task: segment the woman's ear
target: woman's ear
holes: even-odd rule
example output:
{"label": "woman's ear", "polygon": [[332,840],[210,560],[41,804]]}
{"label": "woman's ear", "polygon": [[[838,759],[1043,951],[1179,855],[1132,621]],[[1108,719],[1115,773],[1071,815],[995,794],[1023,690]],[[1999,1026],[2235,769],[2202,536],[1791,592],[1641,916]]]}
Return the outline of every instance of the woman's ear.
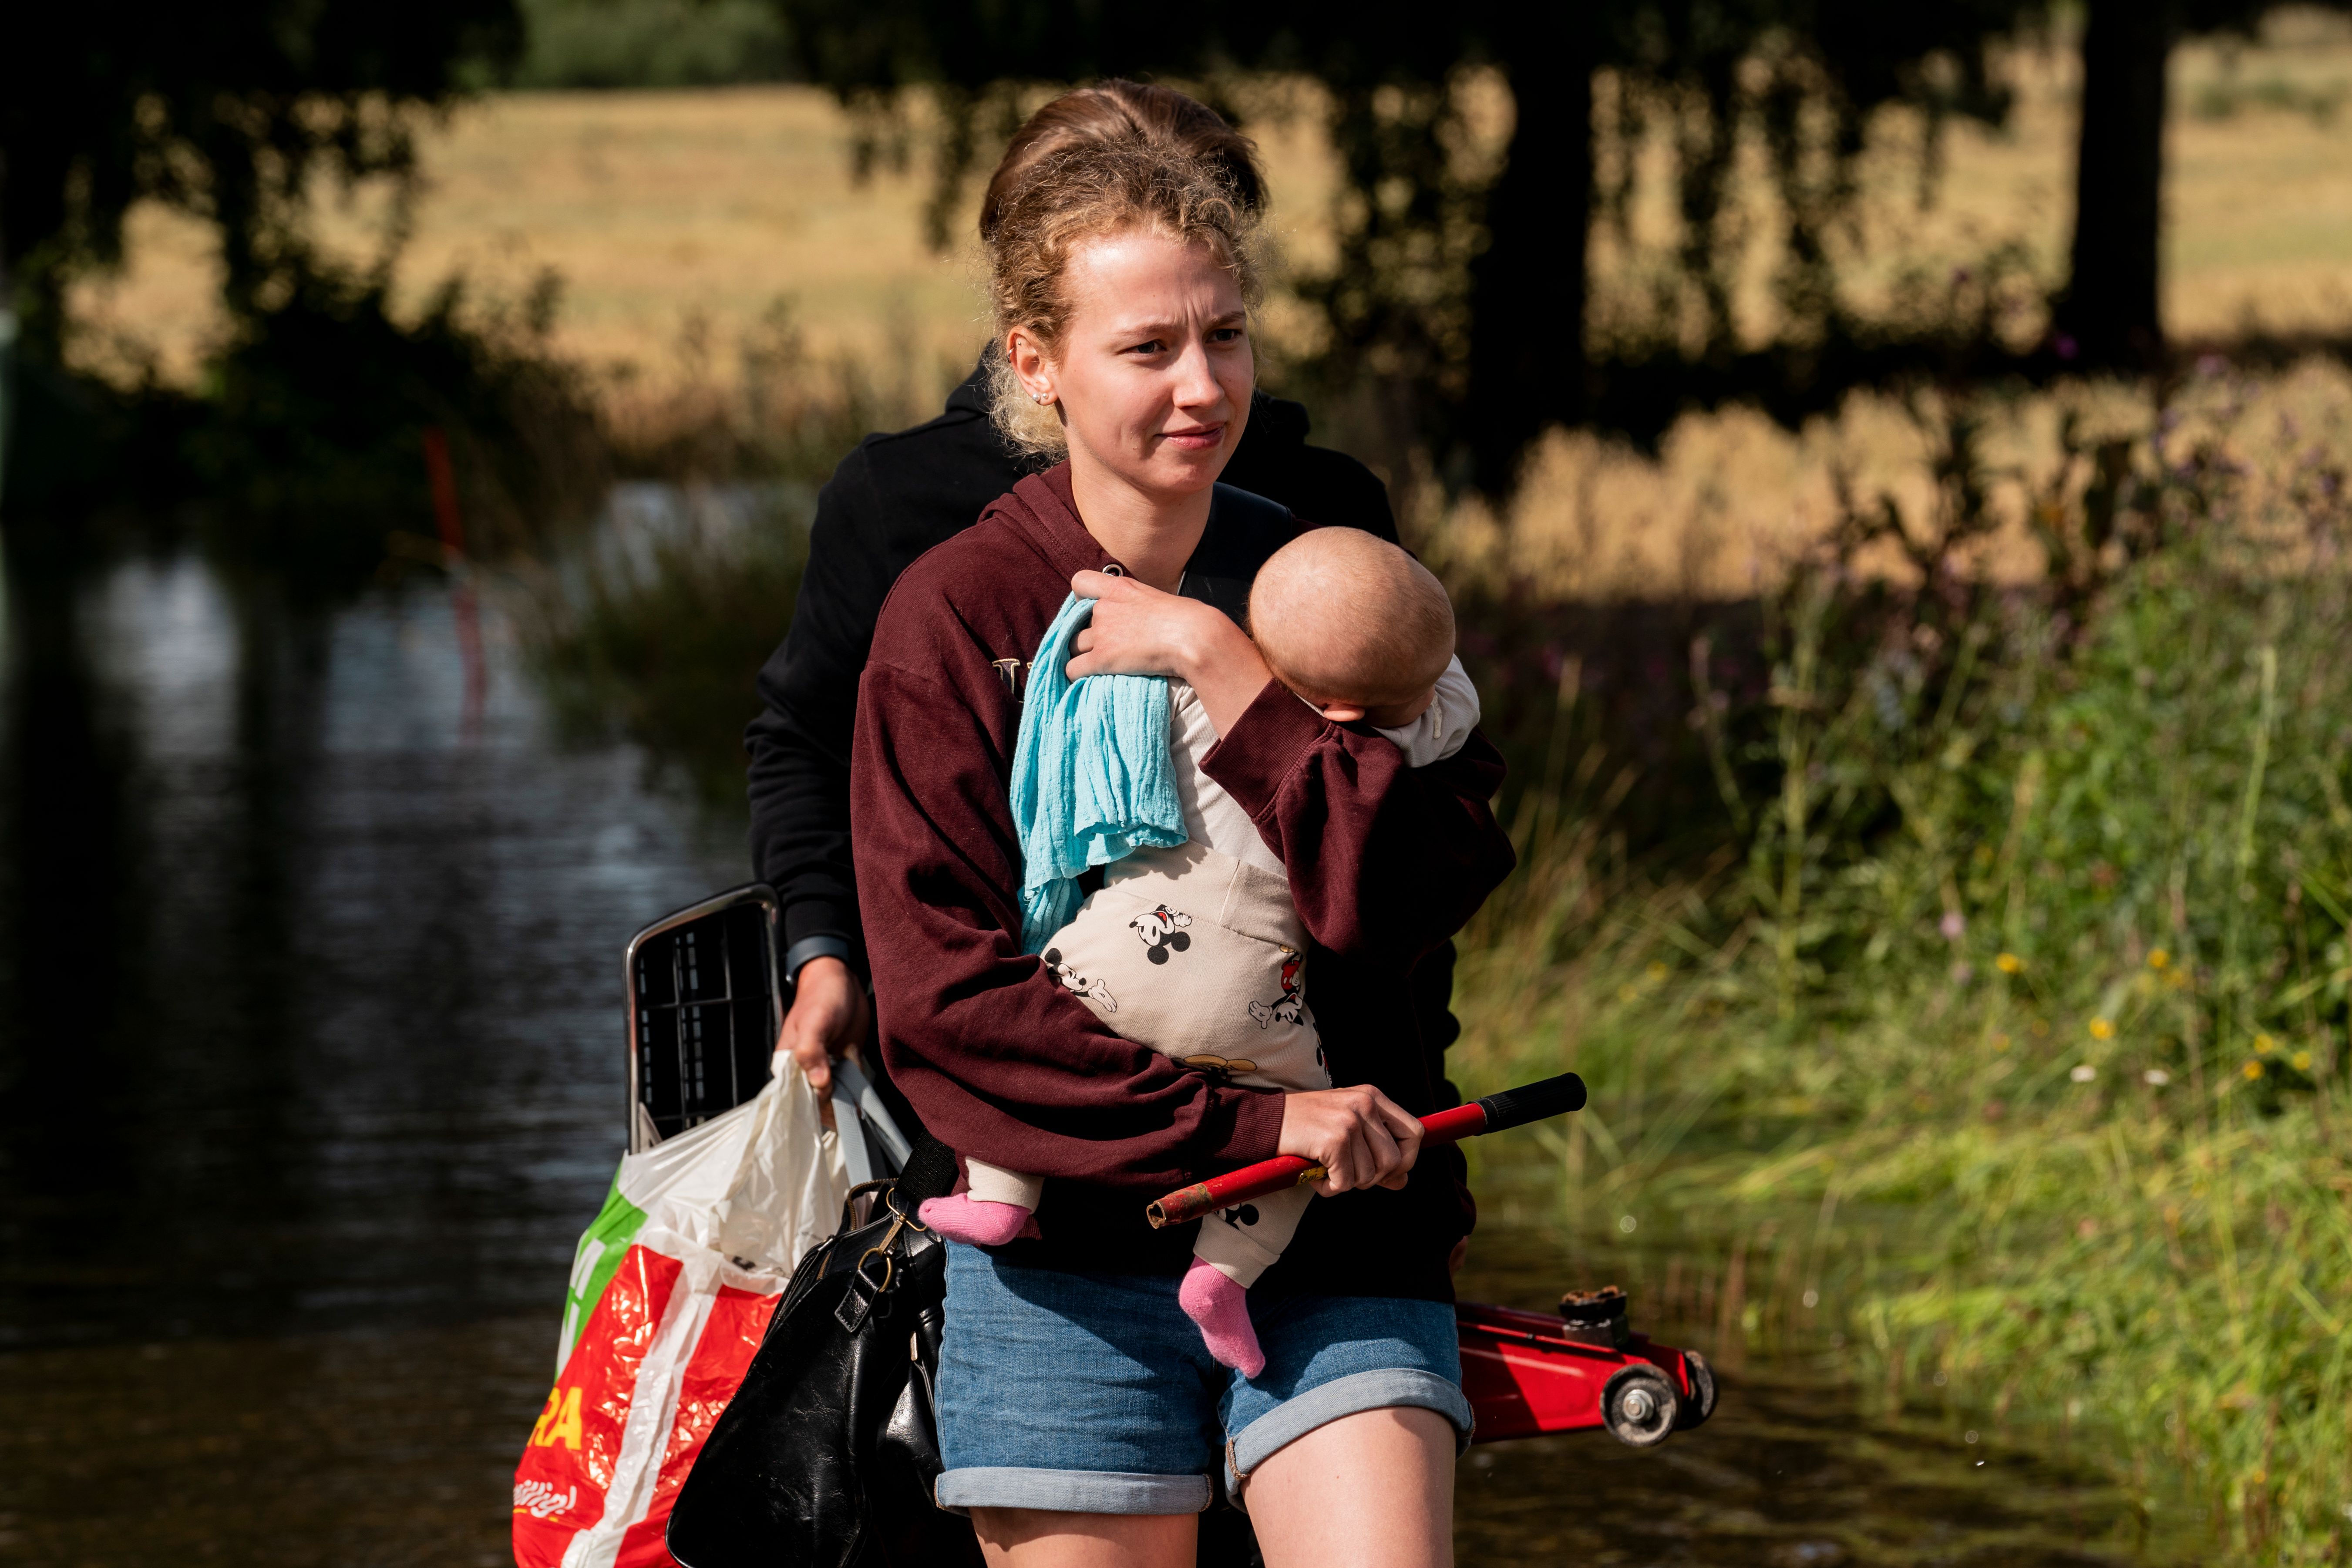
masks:
{"label": "woman's ear", "polygon": [[1055,404],[1058,399],[1052,368],[1042,345],[1026,327],[1015,327],[1008,330],[1004,348],[1006,361],[1034,402],[1043,405]]}

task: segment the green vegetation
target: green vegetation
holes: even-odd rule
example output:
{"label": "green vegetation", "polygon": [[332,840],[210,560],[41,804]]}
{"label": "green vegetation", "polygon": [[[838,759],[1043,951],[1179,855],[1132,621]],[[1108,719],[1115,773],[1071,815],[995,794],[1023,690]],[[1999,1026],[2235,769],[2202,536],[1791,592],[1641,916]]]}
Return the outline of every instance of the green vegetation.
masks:
{"label": "green vegetation", "polygon": [[[1549,733],[1521,736],[1533,780],[1511,813],[1528,863],[1465,944],[1463,1067],[1481,1085],[1572,1065],[1596,1087],[1593,1108],[1548,1142],[1558,1169],[1517,1177],[1556,1188],[1571,1226],[1647,1214],[1726,1260],[1713,1314],[1728,1360],[1750,1341],[1846,1342],[1896,1403],[1929,1402],[2032,1434],[2080,1433],[2135,1485],[2158,1539],[2251,1561],[2344,1562],[2352,1534],[2352,1158],[2340,1096],[2352,958],[2352,679],[2346,473],[2352,465],[2352,404],[2340,379],[2314,371],[2263,389],[2213,367],[2158,407],[2123,416],[2077,391],[2054,465],[2004,476],[1981,457],[2003,410],[1989,397],[1917,402],[1945,432],[1933,516],[1853,499],[1834,540],[1767,602],[1760,680],[1698,649],[1692,723],[1722,805],[1718,843],[1629,858],[1612,817],[1634,779],[1580,737],[1576,665],[1564,668]],[[2003,584],[1966,566],[2006,502],[2019,506],[2053,563],[2046,579]],[[1896,528],[1921,584],[1902,592],[1852,569],[1855,552]]]}
{"label": "green vegetation", "polygon": [[764,0],[520,0],[528,46],[511,78],[516,87],[547,89],[677,88],[785,79],[794,75],[788,37],[777,10]]}
{"label": "green vegetation", "polygon": [[688,492],[667,528],[616,530],[553,567],[528,571],[520,601],[530,657],[562,731],[578,740],[619,734],[644,747],[656,771],[670,771],[712,807],[742,802],[744,784],[740,734],[760,706],[751,679],[788,630],[803,562],[811,497],[805,489],[775,486]]}
{"label": "green vegetation", "polygon": [[500,576],[561,727],[578,740],[615,734],[645,747],[651,763],[713,810],[740,809],[744,795],[743,726],[760,710],[753,678],[790,628],[817,489],[839,456],[869,431],[913,423],[921,396],[911,372],[894,385],[877,385],[851,357],[814,358],[788,312],[779,308],[737,346],[743,374],[723,386],[706,381],[644,396],[614,395],[603,431],[609,463],[619,472],[664,481],[615,492],[596,527],[547,533]]}

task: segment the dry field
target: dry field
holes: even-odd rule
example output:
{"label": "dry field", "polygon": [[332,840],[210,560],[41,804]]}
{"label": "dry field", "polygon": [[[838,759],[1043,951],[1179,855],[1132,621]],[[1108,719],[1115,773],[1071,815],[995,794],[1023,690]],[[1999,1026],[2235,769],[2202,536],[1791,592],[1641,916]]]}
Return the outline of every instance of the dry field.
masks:
{"label": "dry field", "polygon": [[[1683,417],[1654,457],[1587,433],[1552,432],[1531,455],[1520,487],[1500,516],[1474,500],[1417,520],[1423,545],[1438,552],[1454,580],[1519,578],[1557,597],[1591,601],[1658,597],[1719,600],[1742,597],[1782,580],[1789,564],[1840,518],[1839,476],[1864,507],[1891,496],[1914,538],[1927,542],[1939,527],[1938,496],[1929,476],[1952,407],[1935,395],[1907,402],[1867,392],[1851,396],[1834,418],[1816,419],[1793,435],[1751,409]],[[1987,542],[1961,555],[2002,580],[2025,581],[2040,574],[2043,557],[2026,529],[2027,509],[2048,492],[2061,468],[2060,420],[2075,414],[2084,437],[2145,436],[2157,414],[2144,390],[2094,384],[2018,397],[1985,395],[1963,411],[1981,423],[1992,510],[2003,525]],[[2318,453],[2352,453],[2352,369],[2317,357],[2284,374],[2252,381],[2222,369],[2192,380],[2174,407],[2189,417],[2174,439],[2180,453],[2209,434],[2221,436],[2228,457],[2258,478],[2250,502],[2269,507],[2282,481]],[[1904,581],[1916,575],[1895,545],[1882,541],[1856,557],[1860,570]],[[2072,483],[2088,479],[2087,463],[2075,463]]]}
{"label": "dry field", "polygon": [[[921,216],[930,180],[921,160],[853,179],[848,121],[814,89],[772,87],[696,92],[503,94],[460,108],[425,141],[425,188],[396,273],[398,297],[413,305],[446,277],[462,272],[478,300],[519,299],[544,268],[562,279],[559,348],[644,384],[729,376],[736,343],[782,305],[817,351],[867,357],[882,379],[941,384],[961,372],[983,337],[974,259],[967,244],[939,256],[924,244]],[[2352,324],[2352,26],[2291,14],[2252,47],[2189,46],[2177,56],[2170,138],[2166,296],[2170,329],[2183,337],[2221,342],[2245,331],[2340,331]],[[1823,522],[1832,464],[1914,473],[1917,444],[1906,421],[1883,401],[1863,398],[1840,419],[1794,437],[1741,412],[1685,420],[1655,463],[1584,437],[1557,437],[1535,457],[1506,541],[1474,510],[1453,516],[1464,552],[1528,570],[1570,592],[1743,591]],[[2007,129],[1949,128],[1931,205],[1920,206],[1918,125],[1891,115],[1877,128],[1853,287],[1866,300],[1906,273],[1937,276],[2015,240],[2045,280],[2061,276],[2069,220],[2075,88],[2073,50],[2056,44],[2018,49],[2007,65],[2020,101]],[[167,378],[188,378],[219,321],[208,300],[212,262],[202,229],[163,213],[140,213],[123,274],[85,286],[78,300],[97,363],[151,360]],[[1278,198],[1273,227],[1290,266],[1311,268],[1327,251],[1331,162],[1313,125],[1311,88],[1268,90],[1253,129],[1265,145]],[[1634,210],[1633,255],[1598,240],[1599,300],[1672,236],[1665,194],[1653,183]],[[1758,180],[1753,230],[1764,236],[1738,300],[1743,331],[1769,331],[1771,211]],[[332,204],[331,237],[355,257],[371,253],[383,207],[364,197]],[[2054,419],[2047,407],[2020,412],[2021,442],[2045,449]],[[1277,296],[1269,323],[1278,341],[1299,330]],[[1490,138],[1504,118],[1478,116]]]}

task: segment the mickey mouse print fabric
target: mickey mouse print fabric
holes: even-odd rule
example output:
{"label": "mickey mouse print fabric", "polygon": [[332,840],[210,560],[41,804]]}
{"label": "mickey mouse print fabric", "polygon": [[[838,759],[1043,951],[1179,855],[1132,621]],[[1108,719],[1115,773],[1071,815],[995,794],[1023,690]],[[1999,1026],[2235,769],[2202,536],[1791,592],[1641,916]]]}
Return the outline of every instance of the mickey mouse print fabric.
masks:
{"label": "mickey mouse print fabric", "polygon": [[[1106,868],[1105,883],[1051,939],[1041,956],[1063,985],[1119,1034],[1221,1081],[1297,1092],[1331,1087],[1324,1052],[1303,993],[1307,937],[1285,876],[1196,843],[1136,851]],[[1279,1258],[1303,1215],[1310,1192],[1300,1189],[1263,1199],[1203,1223],[1195,1253],[1245,1287]],[[967,1160],[972,1198],[1034,1209],[1043,1193],[1036,1178]]]}
{"label": "mickey mouse print fabric", "polygon": [[1106,868],[1105,884],[1052,939],[1044,956],[1062,984],[1120,1034],[1226,1082],[1292,1091],[1328,1089],[1330,1081],[1311,1012],[1303,1002],[1305,931],[1285,878],[1195,842],[1171,848],[1140,850]]}

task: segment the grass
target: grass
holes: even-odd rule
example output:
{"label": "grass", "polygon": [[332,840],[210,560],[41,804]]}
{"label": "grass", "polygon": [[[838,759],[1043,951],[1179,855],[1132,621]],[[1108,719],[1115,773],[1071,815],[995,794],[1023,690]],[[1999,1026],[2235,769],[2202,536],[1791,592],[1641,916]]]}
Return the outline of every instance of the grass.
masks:
{"label": "grass", "polygon": [[[2342,1095],[2352,963],[2352,728],[2347,476],[2352,469],[2352,399],[2338,379],[2330,418],[2312,386],[2253,384],[2217,369],[2147,416],[2116,458],[2076,428],[2074,460],[2033,482],[2032,526],[2074,566],[2022,584],[1935,558],[1910,590],[1850,570],[1874,510],[1857,500],[1830,548],[1800,562],[1767,601],[1761,689],[1696,710],[1724,799],[1716,854],[1647,865],[1623,852],[1611,819],[1635,781],[1579,741],[1577,670],[1563,666],[1550,735],[1522,738],[1530,784],[1510,808],[1528,868],[1482,915],[1465,952],[1463,1068],[1481,1086],[1573,1065],[1597,1093],[1538,1165],[1490,1170],[1507,1187],[1545,1193],[1572,1227],[1664,1221],[1692,1237],[1722,1350],[1837,1337],[1889,1404],[1938,1405],[2009,1435],[2084,1444],[2132,1482],[2155,1537],[2200,1560],[2343,1563],[2352,1538],[2352,1149]],[[1969,510],[1992,487],[1948,468],[1945,498],[1957,537],[1999,524]]]}
{"label": "grass", "polygon": [[929,392],[908,374],[878,382],[855,356],[814,353],[791,315],[776,311],[736,345],[740,374],[680,384],[633,386],[608,399],[603,433],[619,472],[664,475],[681,481],[617,488],[591,527],[544,532],[531,550],[512,552],[497,576],[561,726],[575,739],[617,735],[640,744],[652,763],[715,811],[740,811],[744,796],[742,728],[760,709],[753,677],[790,628],[818,489],[838,456],[870,428],[901,426],[921,417]]}
{"label": "grass", "polygon": [[740,735],[760,705],[751,679],[789,628],[803,567],[811,494],[803,488],[769,486],[689,489],[674,498],[662,494],[635,509],[616,505],[614,521],[549,562],[511,572],[505,580],[530,659],[562,732],[575,742],[618,736],[640,745],[656,774],[667,773],[709,807],[740,809],[745,786]]}

